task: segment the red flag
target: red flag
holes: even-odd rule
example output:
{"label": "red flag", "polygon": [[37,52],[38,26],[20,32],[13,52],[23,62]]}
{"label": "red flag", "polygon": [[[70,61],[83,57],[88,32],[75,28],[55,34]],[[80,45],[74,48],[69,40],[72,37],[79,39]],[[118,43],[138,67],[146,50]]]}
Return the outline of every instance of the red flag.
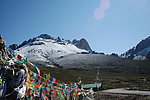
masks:
{"label": "red flag", "polygon": [[17,57],[20,61],[22,58],[19,54]]}
{"label": "red flag", "polygon": [[28,69],[28,72],[32,70]]}
{"label": "red flag", "polygon": [[42,79],[41,78],[41,76],[38,76],[38,80]]}
{"label": "red flag", "polygon": [[40,72],[40,76],[44,75],[44,73],[41,69]]}
{"label": "red flag", "polygon": [[56,83],[52,84],[55,86],[58,86],[58,84]]}
{"label": "red flag", "polygon": [[40,86],[39,85],[35,85],[34,89],[35,88],[39,88]]}
{"label": "red flag", "polygon": [[57,83],[59,83],[59,80],[54,81]]}

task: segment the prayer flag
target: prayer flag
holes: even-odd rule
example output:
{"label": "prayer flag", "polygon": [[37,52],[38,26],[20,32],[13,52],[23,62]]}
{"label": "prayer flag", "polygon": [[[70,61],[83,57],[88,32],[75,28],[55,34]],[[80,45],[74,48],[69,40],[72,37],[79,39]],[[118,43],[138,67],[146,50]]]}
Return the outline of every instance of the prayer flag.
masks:
{"label": "prayer flag", "polygon": [[22,57],[19,55],[17,57],[21,62]]}
{"label": "prayer flag", "polygon": [[54,81],[57,83],[59,83],[59,80]]}
{"label": "prayer flag", "polygon": [[50,77],[50,81],[53,81],[53,77],[51,75]]}
{"label": "prayer flag", "polygon": [[44,74],[44,73],[41,69],[40,71],[40,76],[43,76]]}
{"label": "prayer flag", "polygon": [[42,76],[41,78],[41,82],[45,82],[45,80]]}
{"label": "prayer flag", "polygon": [[46,79],[50,80],[48,79],[50,79],[50,74],[46,74]]}
{"label": "prayer flag", "polygon": [[27,63],[27,60],[23,58],[21,61],[23,63]]}

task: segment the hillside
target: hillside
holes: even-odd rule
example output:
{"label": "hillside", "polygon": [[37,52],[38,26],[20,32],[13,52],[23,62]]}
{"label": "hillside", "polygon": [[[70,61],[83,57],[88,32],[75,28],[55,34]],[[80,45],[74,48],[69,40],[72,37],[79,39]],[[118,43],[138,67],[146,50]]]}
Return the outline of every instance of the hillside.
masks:
{"label": "hillside", "polygon": [[131,59],[140,60],[149,59],[150,57],[149,55],[150,51],[150,36],[148,37],[147,38],[143,40],[134,47],[131,49],[130,49],[126,52],[122,54],[121,53],[121,57]]}
{"label": "hillside", "polygon": [[89,69],[104,68],[102,67],[107,68],[112,68],[119,67],[123,67],[121,62],[123,61],[122,59],[118,57],[110,56],[99,54],[75,54],[77,55],[64,56],[63,58],[59,59],[58,59],[54,62],[60,66],[61,67],[66,68],[70,68],[85,69]]}

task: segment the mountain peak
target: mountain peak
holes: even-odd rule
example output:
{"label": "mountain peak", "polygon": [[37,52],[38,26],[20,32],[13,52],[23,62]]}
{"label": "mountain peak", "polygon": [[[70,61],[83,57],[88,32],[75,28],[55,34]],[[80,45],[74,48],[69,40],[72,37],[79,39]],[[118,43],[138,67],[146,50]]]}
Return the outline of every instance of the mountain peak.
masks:
{"label": "mountain peak", "polygon": [[87,50],[91,52],[92,50],[89,45],[85,38],[83,38],[79,40],[74,39],[72,42],[75,46],[81,49],[83,49]]}
{"label": "mountain peak", "polygon": [[[34,38],[27,40],[26,40],[22,43],[19,45],[13,44],[15,45],[10,45],[10,47],[14,50],[18,49],[22,47],[25,48],[23,47],[30,46],[35,46],[33,45],[39,46],[46,45],[49,47],[53,46],[52,45],[59,48],[59,47],[63,46],[70,47],[68,48],[64,48],[69,50],[65,50],[68,51],[70,50],[68,49],[70,49],[72,53],[72,50],[74,50],[78,52],[78,51],[85,52],[83,51],[88,52],[92,52],[92,50],[89,45],[85,38],[79,39],[81,40],[76,40],[76,39],[71,42],[70,40],[66,40],[62,38],[58,37],[57,38],[53,38],[53,37],[47,34],[42,34]],[[61,51],[62,50],[59,50],[55,52]],[[48,43],[50,45],[47,45]],[[44,48],[46,48],[45,46]],[[54,49],[53,51],[55,51]]]}
{"label": "mountain peak", "polygon": [[133,48],[128,50],[128,51],[121,55],[123,58],[136,59],[134,58],[141,57],[146,57],[147,55],[150,51],[150,36],[146,38],[139,42],[136,46],[137,47],[133,47]]}
{"label": "mountain peak", "polygon": [[54,38],[47,34],[42,34],[37,37],[38,38],[48,39],[52,39]]}

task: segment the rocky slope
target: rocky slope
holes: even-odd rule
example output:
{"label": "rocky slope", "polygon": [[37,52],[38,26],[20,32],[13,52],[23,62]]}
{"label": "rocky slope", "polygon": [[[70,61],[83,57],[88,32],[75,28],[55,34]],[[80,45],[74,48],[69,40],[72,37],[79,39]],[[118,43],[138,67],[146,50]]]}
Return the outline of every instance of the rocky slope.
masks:
{"label": "rocky slope", "polygon": [[130,49],[126,52],[120,55],[122,56],[120,57],[132,59],[139,60],[149,59],[150,57],[149,53],[150,55],[150,35],[149,37],[143,40],[134,47],[131,49]]}

